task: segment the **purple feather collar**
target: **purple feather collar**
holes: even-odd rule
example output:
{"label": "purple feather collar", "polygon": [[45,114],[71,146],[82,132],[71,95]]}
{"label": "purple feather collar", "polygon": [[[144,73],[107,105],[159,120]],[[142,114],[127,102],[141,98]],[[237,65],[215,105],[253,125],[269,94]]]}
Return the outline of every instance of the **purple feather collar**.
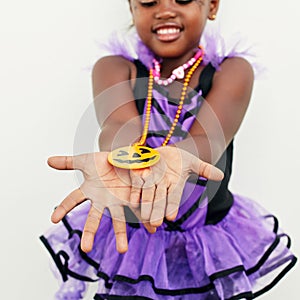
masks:
{"label": "purple feather collar", "polygon": [[[256,57],[253,52],[253,47],[247,46],[245,41],[239,34],[235,35],[229,40],[225,42],[225,39],[221,37],[219,32],[206,29],[199,43],[204,47],[205,51],[204,59],[203,60],[204,64],[211,62],[213,66],[217,69],[225,58],[232,57],[242,57],[249,61],[253,68],[256,75],[260,72],[258,66],[255,62]],[[115,32],[111,34],[109,39],[105,43],[101,43],[100,48],[100,57],[111,55],[119,55],[124,57],[129,60],[139,59],[148,69],[152,66],[153,53],[143,44],[135,30],[131,30],[127,32]]]}

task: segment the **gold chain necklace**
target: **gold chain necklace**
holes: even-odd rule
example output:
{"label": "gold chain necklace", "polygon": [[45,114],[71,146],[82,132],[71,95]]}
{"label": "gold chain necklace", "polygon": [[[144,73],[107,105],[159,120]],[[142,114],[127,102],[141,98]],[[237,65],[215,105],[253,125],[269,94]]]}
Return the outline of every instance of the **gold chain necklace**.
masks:
{"label": "gold chain necklace", "polygon": [[[152,106],[153,88],[154,80],[153,71],[152,67],[149,72],[148,90],[147,97],[147,102],[145,120],[143,131],[140,140],[132,145],[116,149],[109,153],[108,157],[108,161],[113,165],[120,168],[129,169],[140,169],[149,167],[157,163],[160,159],[160,155],[158,151],[152,148],[145,146],[146,141],[150,123],[151,111]],[[182,110],[183,106],[186,96],[188,87],[191,77],[202,61],[204,55],[201,55],[190,69],[187,75],[185,76],[180,98],[175,116],[172,124],[169,131],[162,144],[162,146],[166,146],[169,142],[173,134],[179,120]]]}

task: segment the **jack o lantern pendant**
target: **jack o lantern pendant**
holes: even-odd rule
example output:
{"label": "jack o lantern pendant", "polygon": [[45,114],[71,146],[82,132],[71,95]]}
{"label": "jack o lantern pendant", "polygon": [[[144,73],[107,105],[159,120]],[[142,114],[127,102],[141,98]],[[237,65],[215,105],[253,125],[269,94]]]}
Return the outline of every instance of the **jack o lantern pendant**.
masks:
{"label": "jack o lantern pendant", "polygon": [[152,166],[158,162],[160,158],[160,153],[156,150],[152,148],[144,146],[138,145],[130,145],[122,148],[118,148],[109,153],[108,160],[110,164],[119,168],[128,169],[139,169],[146,168]]}

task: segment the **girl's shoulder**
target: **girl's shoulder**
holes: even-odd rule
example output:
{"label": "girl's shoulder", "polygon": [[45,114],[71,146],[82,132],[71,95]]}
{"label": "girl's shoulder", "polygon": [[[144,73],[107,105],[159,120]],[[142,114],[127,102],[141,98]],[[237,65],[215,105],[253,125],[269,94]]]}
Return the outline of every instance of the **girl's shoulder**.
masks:
{"label": "girl's shoulder", "polygon": [[120,55],[109,55],[111,56],[106,56],[102,57],[95,63],[93,67],[92,74],[93,76],[99,73],[103,74],[103,72],[105,76],[110,74],[113,73],[113,75],[118,77],[120,74],[122,75],[130,73],[131,71],[135,69],[135,66],[133,62],[127,59]]}
{"label": "girl's shoulder", "polygon": [[244,58],[240,57],[231,57],[223,60],[223,61],[219,66],[219,70],[215,73],[214,80],[214,85],[222,85],[222,86],[226,85],[229,89],[233,88],[234,89],[242,89],[248,86],[252,86],[254,79],[254,71],[252,66],[249,61]]}
{"label": "girl's shoulder", "polygon": [[92,71],[92,77],[94,92],[96,95],[103,90],[122,82],[132,80],[136,75],[136,68],[133,62],[119,55],[112,55],[110,56],[105,56],[100,58],[94,65]]}

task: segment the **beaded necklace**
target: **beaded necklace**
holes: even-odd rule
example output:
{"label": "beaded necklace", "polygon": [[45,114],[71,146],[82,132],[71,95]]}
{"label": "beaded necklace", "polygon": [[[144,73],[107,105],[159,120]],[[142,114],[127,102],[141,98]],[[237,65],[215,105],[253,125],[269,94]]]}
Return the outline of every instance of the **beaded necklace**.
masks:
{"label": "beaded necklace", "polygon": [[164,80],[160,79],[160,75],[161,67],[158,61],[154,58],[153,61],[154,67],[153,72],[154,80],[158,85],[162,85],[166,86],[174,82],[174,80],[179,79],[183,79],[185,75],[184,73],[186,69],[187,69],[193,66],[200,57],[203,57],[203,51],[204,53],[202,46],[198,46],[199,49],[193,57],[187,62],[173,70],[171,75],[169,78],[165,79]]}
{"label": "beaded necklace", "polygon": [[[108,160],[111,164],[117,167],[127,169],[140,169],[150,167],[159,161],[160,155],[158,151],[149,147],[145,146],[150,123],[151,112],[153,92],[153,87],[155,79],[154,74],[158,75],[153,68],[150,68],[149,75],[147,99],[145,121],[143,131],[140,140],[132,145],[116,149],[109,153]],[[169,131],[161,146],[166,146],[169,142],[172,135],[173,134],[179,120],[187,92],[188,87],[191,77],[202,61],[204,52],[202,48],[199,46],[200,49],[193,58],[197,57],[191,64],[192,59],[185,65],[189,64],[190,69],[185,77],[183,74],[184,81],[181,92],[181,94],[174,119]],[[168,85],[163,83],[161,84]],[[155,69],[155,62],[154,67]]]}

